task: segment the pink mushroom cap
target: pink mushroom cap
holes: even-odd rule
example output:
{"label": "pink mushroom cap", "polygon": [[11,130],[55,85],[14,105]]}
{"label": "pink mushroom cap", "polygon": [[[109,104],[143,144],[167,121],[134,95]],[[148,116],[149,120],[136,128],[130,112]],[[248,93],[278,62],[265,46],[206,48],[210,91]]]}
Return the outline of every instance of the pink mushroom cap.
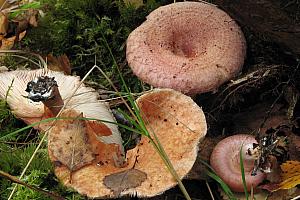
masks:
{"label": "pink mushroom cap", "polygon": [[222,140],[217,144],[212,153],[210,159],[210,163],[212,167],[216,173],[233,191],[238,192],[244,192],[244,189],[242,179],[240,163],[240,148],[243,147],[242,152],[243,152],[245,177],[248,192],[250,191],[252,186],[254,188],[265,179],[265,174],[259,171],[256,176],[252,176],[251,173],[254,166],[254,159],[247,155],[246,154],[247,149],[252,147],[253,143],[258,143],[252,135],[238,134],[239,135],[234,135],[226,138]]}
{"label": "pink mushroom cap", "polygon": [[246,52],[246,43],[242,32],[236,22],[223,11],[215,6],[209,4],[197,2],[180,2],[160,7],[149,14],[146,21],[132,32],[128,37],[126,55],[128,63],[134,74],[144,81],[156,87],[162,87],[171,88],[182,92],[191,95],[215,90],[219,86],[237,74],[243,65]]}

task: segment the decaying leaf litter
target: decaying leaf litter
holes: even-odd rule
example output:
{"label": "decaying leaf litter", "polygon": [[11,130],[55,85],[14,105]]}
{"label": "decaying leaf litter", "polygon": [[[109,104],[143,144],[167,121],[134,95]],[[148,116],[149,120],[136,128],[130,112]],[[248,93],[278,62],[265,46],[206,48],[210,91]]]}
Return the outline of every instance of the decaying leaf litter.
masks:
{"label": "decaying leaf litter", "polygon": [[[243,30],[247,39],[248,48],[247,51],[247,59],[241,75],[230,83],[226,83],[215,92],[197,96],[196,100],[202,107],[206,113],[209,129],[208,136],[213,136],[218,135],[222,137],[233,134],[246,130],[255,133],[260,129],[261,134],[272,132],[278,132],[289,139],[288,148],[288,155],[291,160],[299,160],[298,154],[299,150],[299,141],[298,98],[297,100],[299,85],[299,73],[294,56],[289,56],[279,48],[276,44],[271,41],[262,40],[262,36],[245,26]],[[90,68],[93,64],[95,55],[100,56],[91,47],[85,53],[81,49],[75,53],[71,51],[76,49],[76,47],[69,45],[63,53],[67,53],[71,61],[77,64],[90,57]],[[113,51],[117,56],[117,62],[120,63],[121,69],[128,78],[131,85],[142,85],[138,81],[133,79],[124,64],[124,56],[119,55],[121,43],[115,44],[111,42]],[[22,148],[18,143],[35,140],[38,135],[29,134],[28,138],[19,138],[10,148]],[[109,88],[107,83],[97,83],[99,79],[93,80],[93,73],[88,83],[94,84],[102,90],[112,91],[114,89]],[[285,196],[292,198],[298,195],[297,187],[290,190],[288,195],[281,192],[281,200]],[[160,4],[165,4],[166,2],[153,3],[149,2],[141,9],[152,9]],[[76,69],[76,65],[73,65],[73,72],[80,74],[84,74],[84,67],[78,65],[81,67]],[[107,73],[122,91],[122,85],[118,83],[118,78],[113,76],[115,75]],[[174,195],[167,192],[165,198],[181,198],[180,193]],[[114,37],[112,33],[120,33],[113,30],[104,34],[108,36],[108,42]],[[205,184],[198,182],[190,182],[195,184],[189,187],[192,188],[198,185],[206,190]],[[118,8],[122,11],[122,5],[110,5],[110,3],[102,3],[110,6],[107,8]],[[215,197],[219,196],[218,190],[214,187],[214,183],[208,183],[212,186]],[[28,44],[37,44],[34,39],[39,37],[24,41]],[[135,92],[141,92],[143,87],[149,86],[137,87],[133,88]],[[100,45],[96,47],[105,55],[105,52]],[[18,195],[23,196],[26,192],[20,189]],[[64,190],[63,195],[76,195]],[[201,194],[196,193],[192,198],[201,198]],[[30,30],[34,36],[34,31],[38,31],[39,27]],[[126,34],[118,38],[124,41]],[[62,9],[67,9],[69,5],[66,3]],[[53,192],[47,184],[43,186]],[[200,166],[196,164],[194,167],[197,171]],[[270,195],[270,199],[274,198],[275,192]],[[44,46],[36,49],[48,49]],[[252,112],[254,117],[247,117]],[[297,179],[290,185],[297,184]],[[16,43],[14,48],[18,47],[19,43]],[[12,63],[16,66],[20,66],[20,64]],[[98,59],[99,62],[103,62],[103,59]],[[57,185],[54,191],[59,190]],[[5,58],[8,63],[12,61]],[[24,66],[23,61],[18,61]],[[101,31],[107,27],[101,27]],[[206,139],[210,140],[213,138],[209,137]],[[212,198],[208,196],[203,199]],[[69,69],[64,66],[62,69]],[[13,39],[13,44],[17,41]],[[200,147],[200,149],[205,149],[205,147]],[[82,38],[87,37],[84,34]],[[102,63],[104,66],[108,63]],[[111,98],[111,95],[105,98]],[[263,101],[264,105],[260,106]],[[22,47],[22,39],[20,44]],[[42,180],[39,184],[43,184]],[[205,152],[205,155],[210,152]],[[293,195],[289,196],[291,192]]]}

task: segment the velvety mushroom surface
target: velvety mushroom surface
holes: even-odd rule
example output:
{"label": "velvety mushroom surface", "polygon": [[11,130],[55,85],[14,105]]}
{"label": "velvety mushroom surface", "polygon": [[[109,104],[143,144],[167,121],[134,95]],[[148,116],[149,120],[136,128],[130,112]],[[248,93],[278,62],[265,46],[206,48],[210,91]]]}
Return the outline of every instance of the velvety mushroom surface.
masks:
{"label": "velvety mushroom surface", "polygon": [[214,90],[223,83],[237,74],[243,65],[246,52],[246,43],[243,34],[235,21],[224,12],[215,6],[208,4],[197,2],[180,2],[160,7],[148,15],[147,20],[130,34],[127,41],[126,57],[129,65],[137,76],[142,80],[156,87],[165,87],[174,89],[190,95]]}
{"label": "velvety mushroom surface", "polygon": [[[64,184],[73,188],[82,194],[95,198],[112,198],[128,194],[140,197],[149,197],[157,195],[178,184],[167,169],[162,160],[151,144],[147,137],[142,136],[140,143],[134,149],[127,151],[127,166],[120,168],[114,166],[112,161],[108,159],[103,162],[95,162],[97,159],[91,162],[90,155],[84,157],[86,161],[92,163],[85,166],[79,165],[80,169],[72,172],[69,167],[57,160],[54,154],[54,147],[50,142],[55,140],[50,138],[49,150],[50,158],[55,164],[55,172],[58,177]],[[191,169],[196,159],[198,150],[198,144],[205,135],[207,129],[205,117],[203,112],[191,98],[173,90],[169,89],[157,89],[149,93],[143,95],[137,99],[137,103],[140,109],[147,128],[151,132],[155,132],[180,177],[183,178]],[[117,183],[111,184],[107,180],[117,176]],[[58,131],[54,136],[59,138],[59,135],[64,133]],[[88,130],[82,134],[89,136],[90,132]],[[87,153],[90,146],[82,149]],[[87,145],[91,144],[88,138]],[[118,185],[116,188],[110,185]],[[128,178],[129,174],[133,174]]]}

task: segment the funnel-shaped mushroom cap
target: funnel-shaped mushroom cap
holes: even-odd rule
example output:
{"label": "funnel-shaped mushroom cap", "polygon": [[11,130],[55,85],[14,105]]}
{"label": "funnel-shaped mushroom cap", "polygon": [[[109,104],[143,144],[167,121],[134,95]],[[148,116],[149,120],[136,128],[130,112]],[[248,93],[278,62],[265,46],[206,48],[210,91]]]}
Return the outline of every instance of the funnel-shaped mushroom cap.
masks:
{"label": "funnel-shaped mushroom cap", "polygon": [[[127,152],[128,167],[121,168],[117,168],[110,162],[105,162],[98,165],[94,163],[81,168],[70,175],[70,170],[65,166],[60,164],[55,166],[55,172],[59,179],[66,185],[72,187],[80,193],[90,197],[111,198],[128,194],[143,197],[149,197],[157,195],[178,184],[167,169],[159,155],[151,144],[147,137],[142,136],[140,143],[133,149]],[[205,117],[202,111],[191,98],[173,90],[169,89],[157,89],[138,98],[137,103],[140,109],[147,128],[153,137],[152,133],[155,132],[171,161],[180,178],[183,178],[191,169],[196,159],[199,141],[205,136],[207,128],[206,124]],[[49,149],[51,161],[57,161],[50,150]],[[69,180],[72,176],[72,181]]]}
{"label": "funnel-shaped mushroom cap", "polygon": [[[27,83],[41,76],[45,76],[54,77],[57,83],[60,94],[64,102],[71,98],[66,107],[68,109],[73,109],[80,113],[83,113],[83,117],[89,118],[93,118],[110,121],[115,121],[113,116],[109,109],[108,105],[98,100],[99,95],[94,89],[81,85],[72,97],[72,94],[80,84],[80,78],[76,76],[69,76],[59,72],[48,70],[38,69],[40,70],[20,70],[0,73],[0,98],[4,99],[7,95],[7,101],[13,113],[19,118],[30,124],[37,122],[48,117],[56,117],[51,115],[44,106],[42,102],[34,102],[24,97],[28,95],[26,91]],[[122,140],[120,134],[116,125],[109,123],[103,123],[112,131],[112,136],[104,136],[98,139],[104,140],[108,143],[115,143],[122,144]],[[38,128],[45,130],[48,128],[49,124],[40,124]]]}
{"label": "funnel-shaped mushroom cap", "polygon": [[215,6],[209,4],[197,2],[180,2],[160,7],[152,12],[144,23],[133,31],[128,37],[126,57],[129,65],[137,76],[144,81],[156,87],[165,87],[174,89],[190,95],[206,92],[214,90],[223,83],[233,77],[241,68],[243,64],[246,52],[246,43],[243,34],[238,26],[233,19],[229,17],[226,13]]}

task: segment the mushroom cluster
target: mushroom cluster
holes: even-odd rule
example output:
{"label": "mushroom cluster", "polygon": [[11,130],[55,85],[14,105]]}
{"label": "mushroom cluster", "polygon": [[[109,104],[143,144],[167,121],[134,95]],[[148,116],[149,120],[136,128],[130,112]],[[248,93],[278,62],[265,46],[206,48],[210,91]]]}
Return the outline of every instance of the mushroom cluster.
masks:
{"label": "mushroom cluster", "polygon": [[147,20],[130,34],[127,40],[126,58],[134,74],[144,81],[156,87],[167,88],[171,88],[182,92],[186,94],[193,95],[214,90],[223,83],[231,78],[238,73],[243,64],[246,53],[246,43],[242,32],[234,20],[227,14],[215,6],[206,3],[194,2],[179,2],[160,7],[148,15]]}

